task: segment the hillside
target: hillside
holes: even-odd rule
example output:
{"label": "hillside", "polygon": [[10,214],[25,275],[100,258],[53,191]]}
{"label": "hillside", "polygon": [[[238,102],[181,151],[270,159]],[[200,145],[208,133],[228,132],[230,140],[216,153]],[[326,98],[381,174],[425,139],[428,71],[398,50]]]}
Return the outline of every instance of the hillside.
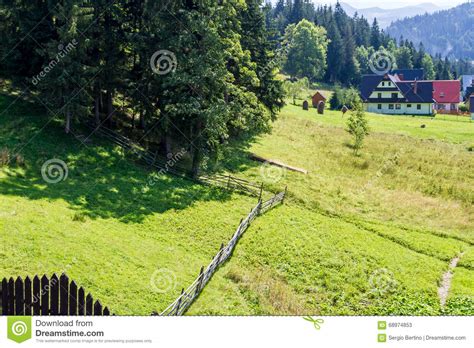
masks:
{"label": "hillside", "polygon": [[432,14],[421,15],[396,21],[386,29],[388,34],[398,39],[402,37],[416,43],[422,42],[429,53],[453,57],[461,59],[474,59],[474,38],[472,32],[474,17],[474,3],[467,3],[451,9],[437,12]]}
{"label": "hillside", "polygon": [[[0,259],[0,278],[14,276],[28,276],[66,272],[73,279],[118,315],[146,315],[164,310],[176,297],[179,290],[192,282],[201,266],[208,263],[222,242],[226,242],[240,221],[255,204],[256,199],[240,195],[233,195],[170,176],[160,176],[154,179],[154,185],[144,188],[150,177],[150,171],[136,164],[124,155],[122,150],[106,141],[95,138],[86,144],[60,132],[60,122],[48,119],[44,110],[32,104],[0,94]],[[44,162],[53,158],[63,160],[67,165],[67,179],[55,184],[49,184],[43,179],[41,169]],[[5,159],[9,157],[14,159],[9,163]],[[21,150],[21,155],[13,155]]]}
{"label": "hillside", "polygon": [[[472,262],[474,241],[473,176],[469,174],[474,168],[473,154],[467,151],[474,125],[467,120],[448,116],[434,119],[369,115],[371,134],[360,158],[355,158],[348,147],[349,137],[344,128],[345,120],[339,112],[327,111],[324,116],[316,115],[315,111],[305,112],[298,106],[289,105],[282,111],[272,134],[261,138],[250,150],[258,155],[308,169],[309,175],[291,172],[280,172],[278,184],[289,184],[290,197],[285,205],[258,220],[240,242],[231,260],[216,275],[192,308],[190,314],[235,315],[295,315],[309,313],[320,315],[370,315],[397,314],[410,315],[450,313],[464,314],[473,312],[474,266]],[[465,256],[456,268],[446,308],[440,308],[437,292],[442,274],[447,270],[449,260],[463,251]],[[237,166],[250,178],[259,177],[259,169],[251,166],[251,162],[240,159],[249,166]]]}
{"label": "hillside", "polygon": [[[473,174],[474,160],[469,150],[473,124],[466,120],[448,116],[436,119],[369,115],[372,132],[360,157],[354,157],[349,146],[349,137],[343,128],[345,121],[339,112],[327,111],[323,118],[312,111],[303,113],[300,106],[287,106],[281,113],[272,134],[259,139],[250,150],[256,154],[310,170],[308,175],[269,168],[249,159],[249,153],[240,148],[225,154],[220,166],[242,177],[265,182],[268,188],[290,187],[286,204],[254,222],[237,246],[233,256],[215,275],[188,314],[385,314],[471,314],[474,276]],[[150,172],[133,163],[120,149],[96,138],[84,145],[70,136],[57,136],[60,123],[46,118],[42,108],[7,97],[0,97],[0,150],[9,156],[22,147],[22,156],[0,167],[0,253],[4,261],[0,266],[0,276],[66,272],[75,280],[112,309],[113,313],[145,315],[162,310],[179,294],[179,289],[190,285],[200,267],[209,261],[220,243],[228,239],[240,219],[256,203],[250,197],[231,195],[169,176],[161,176],[150,190],[141,190]],[[451,259],[461,252],[466,253],[455,272],[447,308],[440,308],[437,293],[439,282]],[[69,166],[68,179],[49,186],[42,178],[41,165],[50,158],[62,158]],[[163,292],[150,291],[150,287],[164,287]]]}

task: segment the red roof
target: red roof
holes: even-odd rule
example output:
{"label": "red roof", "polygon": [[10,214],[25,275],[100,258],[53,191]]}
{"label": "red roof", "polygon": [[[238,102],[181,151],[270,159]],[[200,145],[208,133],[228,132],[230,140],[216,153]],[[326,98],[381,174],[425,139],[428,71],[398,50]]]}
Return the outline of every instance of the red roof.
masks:
{"label": "red roof", "polygon": [[447,80],[443,81],[439,80],[435,80],[433,83],[433,99],[438,103],[459,103],[461,95],[460,92],[461,88],[461,84],[459,80]]}

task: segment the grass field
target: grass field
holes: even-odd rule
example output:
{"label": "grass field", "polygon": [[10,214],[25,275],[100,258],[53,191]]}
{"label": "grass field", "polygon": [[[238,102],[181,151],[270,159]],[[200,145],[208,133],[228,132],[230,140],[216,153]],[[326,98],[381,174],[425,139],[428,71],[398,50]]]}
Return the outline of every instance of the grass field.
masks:
{"label": "grass field", "polygon": [[[260,219],[241,241],[232,260],[216,276],[193,307],[190,314],[353,314],[474,314],[474,266],[472,256],[474,252],[474,154],[467,149],[474,140],[474,124],[454,117],[438,119],[368,115],[371,131],[360,157],[355,157],[349,147],[350,139],[343,127],[345,121],[339,112],[327,111],[323,117],[314,111],[306,112],[295,106],[286,106],[276,123],[272,134],[259,139],[249,152],[308,170],[308,175],[286,171],[272,174],[271,181],[290,186],[290,198],[287,205]],[[447,306],[440,308],[437,290],[442,276],[448,269],[449,261],[461,253],[465,253],[456,269]],[[243,155],[237,159],[229,159],[223,166],[238,168],[240,174],[252,179],[261,176],[262,171]]]}
{"label": "grass field", "polygon": [[[0,278],[65,272],[115,313],[148,315],[155,311],[160,312],[178,296],[182,287],[187,287],[197,275],[201,266],[206,265],[218,250],[221,243],[229,240],[241,220],[256,203],[256,199],[238,195],[231,195],[169,176],[162,176],[147,190],[142,189],[150,172],[125,158],[120,150],[108,144],[94,142],[86,147],[72,137],[64,135],[56,122],[51,122],[42,130],[48,120],[43,111],[21,101],[6,109],[13,99],[2,96],[0,100],[0,152],[14,154],[21,149],[21,157],[0,168]],[[42,179],[41,170],[44,161],[54,158],[65,160],[69,168],[67,180],[56,184],[48,184]]]}
{"label": "grass field", "polygon": [[[474,314],[474,153],[467,150],[474,141],[474,123],[446,116],[438,119],[368,115],[371,131],[360,156],[354,157],[341,113],[328,111],[323,117],[290,105],[283,110],[271,134],[257,139],[251,148],[232,147],[219,165],[222,169],[253,181],[265,181],[267,188],[276,191],[289,186],[289,197],[284,205],[259,218],[246,233],[228,263],[217,272],[188,314],[346,314],[350,315],[373,314]],[[0,97],[0,151],[14,153],[21,149],[21,156],[0,169],[0,257],[0,277],[65,271],[117,314],[147,314],[163,310],[195,277],[200,266],[208,263],[222,241],[228,240],[240,220],[256,202],[248,197],[228,194],[172,177],[162,176],[151,189],[142,190],[150,172],[128,160],[119,149],[96,139],[85,147],[71,136],[63,135],[56,120],[47,125],[43,111],[22,102],[7,108],[12,98]],[[41,165],[50,158],[63,159],[69,166],[68,179],[55,185],[47,184],[41,177]],[[462,253],[462,257],[455,271],[447,306],[441,309],[437,293],[442,276],[448,269],[450,260]],[[308,170],[308,175],[264,166],[249,159],[250,152]],[[164,279],[157,283],[154,274],[165,269]],[[167,291],[157,294],[156,287],[165,287]]]}

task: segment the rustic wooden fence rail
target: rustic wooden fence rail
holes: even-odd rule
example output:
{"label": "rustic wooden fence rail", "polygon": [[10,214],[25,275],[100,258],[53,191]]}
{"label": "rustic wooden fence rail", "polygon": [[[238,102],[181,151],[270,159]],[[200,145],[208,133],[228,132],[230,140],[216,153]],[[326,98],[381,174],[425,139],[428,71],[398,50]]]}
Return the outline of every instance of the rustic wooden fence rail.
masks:
{"label": "rustic wooden fence rail", "polygon": [[118,133],[104,126],[97,127],[90,124],[87,124],[93,133],[106,138],[130,153],[138,157],[138,159],[144,162],[152,168],[177,176],[197,181],[203,184],[215,186],[232,191],[236,191],[261,198],[263,193],[263,183],[258,184],[229,175],[213,174],[215,175],[201,175],[196,178],[192,178],[190,171],[176,164],[168,165],[167,161],[153,153],[144,149],[138,144]]}
{"label": "rustic wooden fence rail", "polygon": [[231,255],[239,239],[249,227],[252,222],[260,215],[268,211],[277,205],[283,203],[287,193],[287,189],[285,191],[278,194],[266,202],[259,201],[257,205],[253,208],[248,216],[242,220],[236,231],[226,246],[222,243],[220,250],[207,267],[207,268],[202,267],[197,278],[187,290],[182,289],[180,296],[159,315],[163,316],[179,316],[184,314],[199,295],[202,290],[209,281],[219,266],[226,262],[226,261]]}
{"label": "rustic wooden fence rail", "polygon": [[86,293],[83,287],[78,287],[74,281],[70,281],[67,275],[63,274],[58,278],[55,273],[50,279],[45,275],[40,279],[37,275],[33,279],[26,277],[24,281],[21,277],[8,279],[4,278],[1,283],[0,292],[0,306],[2,315],[51,316],[84,316],[107,316],[111,314],[107,307],[103,307],[99,300],[95,301],[90,293],[86,295]]}

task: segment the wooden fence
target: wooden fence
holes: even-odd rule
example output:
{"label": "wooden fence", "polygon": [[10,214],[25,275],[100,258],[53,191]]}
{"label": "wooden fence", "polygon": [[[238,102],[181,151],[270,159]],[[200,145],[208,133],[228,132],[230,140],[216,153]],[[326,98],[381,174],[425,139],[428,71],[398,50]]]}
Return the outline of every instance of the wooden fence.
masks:
{"label": "wooden fence", "polygon": [[258,184],[229,175],[213,174],[215,175],[201,175],[197,178],[193,178],[189,170],[176,164],[170,165],[163,158],[144,149],[138,144],[116,132],[104,126],[97,127],[87,124],[93,133],[108,139],[125,150],[138,157],[138,159],[144,162],[151,167],[160,171],[164,171],[169,174],[194,180],[204,184],[215,186],[232,191],[236,191],[257,197],[262,198],[263,190],[263,184]]}
{"label": "wooden fence", "polygon": [[45,275],[40,279],[37,275],[32,280],[27,276],[24,281],[20,276],[15,280],[11,277],[8,281],[5,277],[2,281],[0,289],[0,306],[2,315],[50,316],[74,316],[78,315],[95,316],[107,316],[111,314],[107,307],[104,308],[99,301],[95,301],[90,293],[86,295],[84,288],[78,287],[74,281],[70,281],[66,274],[62,274],[59,278],[54,274],[50,279]]}
{"label": "wooden fence", "polygon": [[268,211],[277,205],[283,203],[287,193],[287,189],[285,191],[277,195],[265,202],[259,201],[256,207],[253,208],[248,216],[242,220],[239,226],[231,239],[225,247],[223,243],[220,249],[207,268],[202,267],[197,278],[187,290],[182,289],[180,296],[167,308],[159,315],[166,316],[179,316],[184,314],[198,296],[204,287],[209,281],[219,266],[223,264],[231,255],[239,239],[249,227],[252,222],[260,215]]}

